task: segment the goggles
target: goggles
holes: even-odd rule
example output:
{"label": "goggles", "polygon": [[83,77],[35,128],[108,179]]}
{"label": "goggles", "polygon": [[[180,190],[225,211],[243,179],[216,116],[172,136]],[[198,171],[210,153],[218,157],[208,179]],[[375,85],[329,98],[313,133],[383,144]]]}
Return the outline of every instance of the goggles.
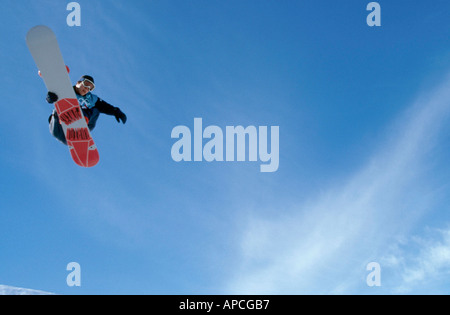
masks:
{"label": "goggles", "polygon": [[92,81],[88,79],[85,79],[82,81],[81,82],[84,87],[89,89],[89,91],[93,91],[95,89],[95,85]]}

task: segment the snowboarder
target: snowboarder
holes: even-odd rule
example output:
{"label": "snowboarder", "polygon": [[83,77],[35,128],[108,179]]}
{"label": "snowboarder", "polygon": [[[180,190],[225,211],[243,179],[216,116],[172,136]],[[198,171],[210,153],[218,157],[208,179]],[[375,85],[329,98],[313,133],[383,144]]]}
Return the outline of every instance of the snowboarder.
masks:
{"label": "snowboarder", "polygon": [[[95,89],[95,85],[93,77],[88,75],[83,75],[77,82],[75,86],[73,86],[75,93],[84,115],[87,121],[89,130],[92,131],[95,127],[100,114],[102,113],[108,115],[115,116],[116,120],[125,124],[127,120],[127,116],[117,107],[112,106],[91,92]],[[49,118],[49,123],[50,133],[57,139],[64,144],[67,145],[66,138],[57,113],[54,109]],[[52,104],[58,101],[58,97],[53,91],[48,91],[46,99],[48,103]]]}

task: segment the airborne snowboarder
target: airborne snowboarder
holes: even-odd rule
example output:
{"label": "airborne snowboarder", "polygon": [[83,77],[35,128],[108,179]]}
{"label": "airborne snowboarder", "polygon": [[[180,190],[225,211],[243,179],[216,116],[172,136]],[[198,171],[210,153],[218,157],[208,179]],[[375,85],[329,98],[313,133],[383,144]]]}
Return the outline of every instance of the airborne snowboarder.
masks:
{"label": "airborne snowboarder", "polygon": [[[113,116],[116,118],[117,122],[125,124],[127,120],[127,116],[117,107],[111,105],[92,93],[95,88],[94,77],[87,75],[83,75],[77,82],[73,88],[87,122],[89,130],[92,131],[95,127],[98,119],[101,113]],[[48,120],[51,134],[57,139],[64,144],[67,145],[66,137],[56,110],[54,109]],[[58,95],[52,91],[48,91],[46,99],[48,103],[52,104],[58,101]]]}
{"label": "airborne snowboarder", "polygon": [[[92,109],[100,102],[98,98],[90,93],[95,87],[93,78],[82,77],[74,87],[69,76],[69,70],[64,61],[55,33],[48,27],[44,25],[39,25],[30,29],[26,36],[26,42],[32,56],[39,70],[39,74],[42,78],[48,91],[48,101],[54,103],[56,114],[52,114],[49,120],[51,132],[63,143],[67,144],[69,151],[74,162],[79,166],[89,168],[97,165],[100,159],[100,155],[94,140],[91,135],[89,127],[84,115],[85,112],[93,118],[94,126],[100,112],[97,112]],[[125,122],[126,116],[112,107],[107,107],[104,111],[114,114]],[[80,101],[83,101],[84,110],[80,105]],[[96,114],[97,117],[92,117]]]}

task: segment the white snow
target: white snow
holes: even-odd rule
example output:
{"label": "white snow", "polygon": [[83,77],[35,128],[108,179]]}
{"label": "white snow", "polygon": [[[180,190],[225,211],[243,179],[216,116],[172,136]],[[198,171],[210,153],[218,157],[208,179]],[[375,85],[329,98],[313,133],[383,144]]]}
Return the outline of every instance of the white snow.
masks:
{"label": "white snow", "polygon": [[51,293],[43,291],[30,289],[15,287],[3,285],[0,285],[0,295],[52,295],[55,293]]}

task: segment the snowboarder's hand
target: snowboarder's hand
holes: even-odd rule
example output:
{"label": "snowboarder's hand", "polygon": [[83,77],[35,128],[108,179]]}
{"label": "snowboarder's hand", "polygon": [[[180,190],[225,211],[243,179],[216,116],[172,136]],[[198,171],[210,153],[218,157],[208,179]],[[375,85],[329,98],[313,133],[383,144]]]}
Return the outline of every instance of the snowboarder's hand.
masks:
{"label": "snowboarder's hand", "polygon": [[127,120],[127,116],[118,108],[116,108],[114,114],[115,117],[118,123],[120,123],[120,121],[122,121],[124,125],[125,124]]}
{"label": "snowboarder's hand", "polygon": [[48,103],[52,104],[58,101],[58,96],[54,93],[49,91],[47,94],[47,95],[46,99]]}

